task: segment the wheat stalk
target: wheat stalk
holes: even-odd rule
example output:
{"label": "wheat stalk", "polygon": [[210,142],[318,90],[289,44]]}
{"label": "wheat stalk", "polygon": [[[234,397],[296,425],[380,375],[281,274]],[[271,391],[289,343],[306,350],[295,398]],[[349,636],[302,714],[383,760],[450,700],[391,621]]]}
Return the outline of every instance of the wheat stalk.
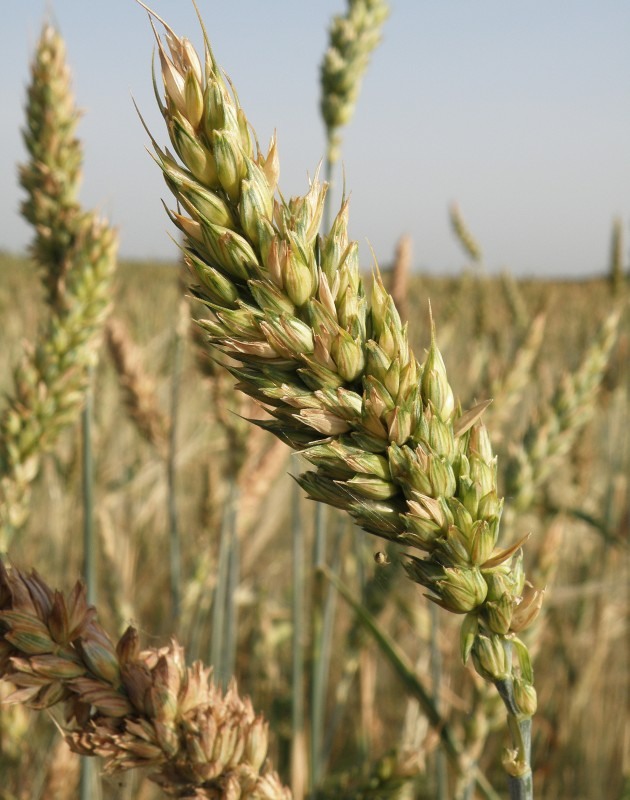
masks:
{"label": "wheat stalk", "polygon": [[267,723],[253,711],[250,700],[241,698],[233,681],[224,695],[211,681],[211,672],[199,662],[187,667],[183,649],[174,641],[166,647],[140,651],[137,631],[129,627],[115,646],[96,619],[96,608],[87,604],[85,586],[79,582],[67,596],[52,590],[36,572],[28,574],[0,564],[0,678],[11,682],[17,688],[6,700],[36,709],[59,707],[64,710],[61,725],[71,750],[80,754],[105,757],[105,771],[110,773],[141,767],[151,769],[151,777],[169,796],[215,800],[233,798],[256,800],[289,800],[291,794],[282,786],[276,773],[265,768],[268,745]]}
{"label": "wheat stalk", "polygon": [[33,347],[28,347],[15,372],[15,391],[0,420],[0,551],[5,552],[14,532],[26,519],[30,485],[38,471],[41,454],[51,446],[61,429],[74,420],[83,404],[91,367],[96,361],[103,323],[109,308],[111,279],[113,274],[117,242],[115,233],[92,213],[83,212],[75,200],[80,164],[80,149],[73,133],[77,117],[69,87],[62,40],[52,28],[46,26],[39,41],[32,69],[33,75],[28,95],[25,141],[32,160],[21,169],[22,184],[29,194],[22,210],[37,232],[31,249],[42,271],[51,310],[50,320]]}
{"label": "wheat stalk", "polygon": [[429,598],[448,610],[463,615],[462,654],[465,662],[471,654],[478,673],[498,686],[509,712],[515,749],[505,766],[528,798],[531,790],[527,732],[536,701],[528,652],[515,634],[529,624],[540,608],[541,594],[526,589],[519,544],[498,548],[499,524],[503,503],[496,488],[496,462],[481,416],[485,403],[463,414],[456,404],[434,334],[424,362],[419,364],[408,345],[407,333],[376,269],[371,305],[367,302],[360,277],[357,245],[347,238],[348,203],[344,201],[328,235],[317,240],[326,189],[315,176],[305,196],[279,200],[274,197],[278,174],[278,152],[274,139],[265,155],[259,148],[236,94],[231,92],[216,63],[206,34],[203,64],[189,43],[166,25],[166,45],[157,37],[165,99],[159,101],[173,147],[184,166],[154,141],[156,160],[180,207],[168,213],[184,237],[185,261],[200,283],[193,290],[213,315],[201,322],[212,344],[241,364],[229,370],[238,378],[238,387],[262,403],[275,419],[259,423],[296,449],[316,468],[298,478],[310,497],[347,510],[366,531],[426,553],[425,557],[410,556],[406,566],[409,577],[429,590]]}

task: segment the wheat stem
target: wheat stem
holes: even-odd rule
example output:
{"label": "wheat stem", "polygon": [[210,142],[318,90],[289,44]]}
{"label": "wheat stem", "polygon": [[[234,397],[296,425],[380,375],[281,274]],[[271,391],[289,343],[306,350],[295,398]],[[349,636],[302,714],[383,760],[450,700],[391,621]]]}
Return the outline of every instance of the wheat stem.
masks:
{"label": "wheat stem", "polygon": [[305,570],[304,566],[305,552],[304,531],[300,511],[300,495],[293,491],[292,496],[291,527],[292,539],[292,621],[293,627],[292,644],[292,666],[291,675],[292,697],[292,747],[291,758],[292,790],[296,800],[301,800],[305,796],[307,781],[305,755],[306,742],[305,737],[305,710],[304,706],[305,674],[304,653],[305,619],[304,598]]}
{"label": "wheat stem", "polygon": [[174,335],[173,350],[170,408],[170,422],[168,440],[167,469],[167,483],[168,489],[167,502],[169,526],[169,532],[171,615],[174,630],[176,630],[181,614],[182,576],[179,519],[177,504],[177,452],[180,394],[184,334],[178,325]]}
{"label": "wheat stem", "polygon": [[[86,599],[89,604],[95,604],[97,596],[97,564],[96,539],[94,525],[94,466],[92,440],[93,386],[93,372],[90,368],[89,375],[89,381],[85,395],[85,401],[81,416],[82,449],[83,455],[82,465],[83,511],[83,577],[86,587]],[[93,797],[94,781],[95,777],[91,762],[85,758],[81,759],[79,792],[80,800],[89,800]]]}

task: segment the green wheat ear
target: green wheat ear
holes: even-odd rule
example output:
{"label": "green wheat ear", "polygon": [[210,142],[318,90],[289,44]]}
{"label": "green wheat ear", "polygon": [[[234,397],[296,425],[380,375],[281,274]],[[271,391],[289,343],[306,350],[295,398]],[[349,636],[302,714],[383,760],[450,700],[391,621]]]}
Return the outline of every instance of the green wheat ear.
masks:
{"label": "green wheat ear", "polygon": [[36,231],[30,250],[40,270],[50,309],[50,317],[33,347],[27,350],[15,371],[15,390],[0,420],[0,551],[5,552],[13,534],[23,523],[28,512],[29,487],[38,471],[41,454],[52,445],[61,429],[75,420],[83,402],[90,367],[95,363],[104,321],[109,308],[117,244],[115,232],[93,213],[83,211],[76,200],[79,185],[82,154],[80,145],[74,134],[79,115],[74,105],[63,41],[58,32],[48,25],[43,29],[32,64],[26,111],[25,143],[30,159],[20,170],[21,183],[27,194],[21,211]]}
{"label": "green wheat ear", "polygon": [[471,654],[478,673],[498,686],[513,721],[514,756],[505,766],[520,786],[531,780],[527,726],[535,705],[532,669],[525,646],[515,636],[537,615],[543,595],[527,589],[519,543],[503,549],[498,544],[503,501],[497,493],[497,464],[481,417],[486,403],[463,414],[455,401],[434,334],[423,362],[416,359],[392,297],[385,290],[377,269],[370,303],[366,297],[359,271],[358,246],[348,238],[348,204],[345,200],[327,235],[318,237],[326,189],[315,176],[304,196],[278,200],[275,194],[280,162],[275,141],[263,153],[237,98],[222,75],[207,40],[203,59],[167,26],[165,44],[156,34],[164,92],[157,95],[175,156],[154,141],[155,158],[178,205],[169,215],[183,235],[185,260],[197,282],[192,290],[208,309],[208,318],[201,321],[211,344],[235,360],[232,371],[240,389],[261,402],[272,418],[262,425],[296,449],[316,468],[298,478],[310,497],[347,510],[366,531],[416,550],[407,563],[407,576],[427,589],[429,598],[447,610],[463,615],[461,651],[465,662]]}
{"label": "green wheat ear", "polygon": [[329,44],[320,68],[320,76],[322,93],[320,106],[327,133],[327,159],[330,164],[337,163],[340,151],[340,129],[348,123],[354,112],[364,74],[368,67],[371,55],[380,42],[382,27],[389,14],[389,5],[381,0],[348,0],[347,14],[335,16],[332,20],[329,31]]}

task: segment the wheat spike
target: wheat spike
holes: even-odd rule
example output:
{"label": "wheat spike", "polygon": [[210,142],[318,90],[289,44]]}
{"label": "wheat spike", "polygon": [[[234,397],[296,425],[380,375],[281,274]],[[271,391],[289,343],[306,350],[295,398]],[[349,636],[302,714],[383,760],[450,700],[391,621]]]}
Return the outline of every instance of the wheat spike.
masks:
{"label": "wheat spike", "polygon": [[121,320],[109,319],[105,327],[105,340],[117,374],[129,415],[144,438],[154,446],[164,458],[166,454],[166,444],[169,421],[161,409],[157,398],[154,383],[143,368],[140,353],[127,328]]}
{"label": "wheat spike", "polygon": [[90,367],[96,362],[103,324],[110,305],[110,291],[118,239],[111,228],[92,213],[83,212],[75,201],[81,153],[73,132],[77,117],[69,87],[63,44],[58,34],[48,26],[43,30],[34,59],[32,79],[28,94],[26,142],[32,160],[20,170],[22,183],[29,194],[23,211],[36,230],[32,252],[41,268],[51,310],[50,319],[34,346],[27,349],[15,372],[15,392],[0,419],[0,551],[5,552],[13,532],[25,521],[30,485],[38,470],[40,455],[50,447],[61,429],[75,419],[82,405]]}
{"label": "wheat spike", "polygon": [[[503,502],[496,489],[496,462],[486,430],[480,420],[485,404],[463,413],[456,403],[434,335],[423,363],[415,359],[393,300],[386,291],[376,268],[371,304],[367,302],[359,272],[358,247],[347,236],[348,202],[344,201],[327,235],[317,239],[326,189],[315,176],[306,195],[285,200],[274,197],[280,164],[274,138],[266,154],[260,151],[241,105],[220,72],[206,36],[203,64],[188,42],[166,27],[166,44],[157,37],[164,95],[159,101],[173,147],[184,166],[154,141],[156,160],[179,206],[169,216],[184,236],[184,259],[199,283],[193,290],[211,314],[201,321],[211,344],[240,364],[230,368],[239,388],[263,404],[274,419],[259,423],[300,452],[315,468],[298,479],[310,497],[347,510],[364,530],[427,554],[407,557],[408,577],[427,588],[431,600],[464,617],[461,651],[465,662],[471,654],[479,674],[500,686],[510,713],[528,719],[533,712],[533,675],[524,644],[517,643],[518,665],[513,664],[507,639],[530,623],[539,609],[541,594],[526,591],[519,544],[503,549],[497,545]],[[531,689],[526,708],[520,709],[513,695],[513,679],[522,677]],[[526,747],[520,739],[510,774],[528,775]]]}
{"label": "wheat spike", "polygon": [[22,703],[35,710],[59,706],[64,710],[61,724],[70,749],[80,754],[105,758],[105,770],[110,773],[140,767],[151,769],[151,778],[171,797],[215,800],[232,797],[247,800],[290,800],[290,793],[282,786],[276,773],[265,767],[268,744],[267,724],[253,709],[250,700],[241,698],[233,681],[224,695],[212,682],[210,671],[199,662],[187,667],[183,649],[174,642],[163,648],[140,651],[137,631],[129,627],[115,646],[97,620],[95,607],[87,605],[85,587],[79,582],[67,596],[51,589],[37,573],[26,574],[0,564],[0,677],[17,687],[6,702]]}
{"label": "wheat spike", "polygon": [[623,226],[621,218],[616,217],[613,221],[610,246],[609,273],[609,279],[612,293],[616,296],[620,294],[623,288],[625,279],[624,274],[624,247]]}
{"label": "wheat spike", "polygon": [[538,417],[529,427],[520,446],[514,452],[507,466],[506,475],[507,492],[511,495],[511,512],[518,512],[530,507],[540,486],[558,466],[569,452],[583,428],[595,412],[596,395],[608,364],[609,357],[616,340],[620,316],[619,310],[613,310],[603,323],[594,342],[585,355],[579,368],[572,374],[564,374],[552,399],[540,412]]}
{"label": "wheat spike", "polygon": [[204,73],[188,42],[168,30],[166,47],[158,40],[166,96],[162,109],[173,143],[185,169],[155,143],[156,157],[169,187],[189,216],[172,211],[171,218],[185,236],[185,259],[200,283],[193,291],[214,315],[201,321],[211,343],[242,365],[231,368],[240,388],[263,404],[275,419],[260,424],[300,451],[318,470],[301,475],[300,481],[311,497],[348,510],[367,531],[429,553],[432,558],[411,560],[410,575],[432,591],[435,600],[459,613],[481,608],[488,591],[482,570],[493,570],[512,557],[514,550],[495,552],[502,503],[496,492],[496,465],[487,434],[479,419],[483,406],[464,414],[457,408],[434,335],[423,365],[414,358],[397,311],[376,271],[371,307],[367,303],[359,273],[357,244],[347,238],[348,203],[344,202],[328,235],[321,241],[319,263],[315,253],[325,188],[314,178],[306,195],[284,202],[273,198],[279,163],[274,140],[266,156],[254,148],[245,113],[229,90],[207,45]]}
{"label": "wheat spike", "polygon": [[333,17],[329,31],[329,45],[320,68],[320,76],[322,93],[320,107],[326,128],[328,144],[327,158],[331,165],[337,162],[340,151],[340,140],[339,129],[346,125],[353,115],[361,84],[372,53],[379,44],[383,25],[389,14],[388,4],[382,0],[348,0],[346,14]]}
{"label": "wheat spike", "polygon": [[507,306],[511,314],[514,326],[518,331],[522,331],[527,328],[531,319],[531,315],[528,309],[526,300],[518,281],[514,276],[511,271],[507,269],[502,269],[500,276],[501,285]]}
{"label": "wheat spike", "polygon": [[65,277],[72,264],[72,250],[75,239],[78,208],[77,198],[81,176],[82,152],[80,143],[74,134],[80,115],[74,104],[70,71],[66,61],[65,46],[61,35],[48,23],[43,28],[31,66],[31,81],[27,91],[27,120],[23,138],[30,160],[19,169],[21,186],[27,191],[27,199],[22,203],[21,212],[36,230],[36,236],[31,246],[31,254],[42,270],[49,303],[54,308],[62,301]]}
{"label": "wheat spike", "polygon": [[452,203],[449,209],[449,213],[452,229],[458,241],[465,252],[474,264],[481,264],[483,259],[483,255],[481,247],[469,228],[464,219],[457,203]]}
{"label": "wheat spike", "polygon": [[532,321],[521,344],[513,358],[507,371],[492,387],[493,402],[489,409],[489,413],[492,423],[492,428],[500,430],[507,426],[512,413],[521,400],[524,393],[532,381],[532,372],[534,365],[544,341],[544,336],[546,321],[546,314],[540,313]]}

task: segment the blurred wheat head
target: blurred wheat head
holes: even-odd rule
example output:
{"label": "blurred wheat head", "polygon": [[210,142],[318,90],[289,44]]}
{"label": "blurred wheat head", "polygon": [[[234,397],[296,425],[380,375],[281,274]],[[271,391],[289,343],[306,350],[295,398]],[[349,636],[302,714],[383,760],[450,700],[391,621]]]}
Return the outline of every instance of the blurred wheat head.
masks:
{"label": "blurred wheat head", "polygon": [[28,512],[29,486],[37,473],[41,456],[51,445],[62,428],[74,419],[83,402],[90,368],[96,361],[104,321],[111,303],[111,283],[116,259],[117,237],[111,228],[93,213],[83,211],[76,200],[80,176],[82,155],[80,145],[74,134],[79,115],[74,106],[63,41],[55,29],[46,24],[39,40],[31,69],[32,79],[28,89],[27,118],[24,141],[31,160],[20,168],[21,184],[28,194],[21,211],[36,230],[30,253],[40,270],[51,315],[34,346],[26,346],[24,356],[15,370],[15,390],[0,419],[0,551],[5,553],[15,531],[22,525]]}
{"label": "blurred wheat head", "polygon": [[368,66],[371,55],[380,42],[382,27],[389,14],[389,5],[382,0],[348,0],[346,14],[333,17],[329,31],[329,44],[320,68],[320,80],[322,91],[320,107],[327,134],[327,160],[330,166],[338,160],[340,153],[340,129],[348,123],[353,114],[364,74]]}

